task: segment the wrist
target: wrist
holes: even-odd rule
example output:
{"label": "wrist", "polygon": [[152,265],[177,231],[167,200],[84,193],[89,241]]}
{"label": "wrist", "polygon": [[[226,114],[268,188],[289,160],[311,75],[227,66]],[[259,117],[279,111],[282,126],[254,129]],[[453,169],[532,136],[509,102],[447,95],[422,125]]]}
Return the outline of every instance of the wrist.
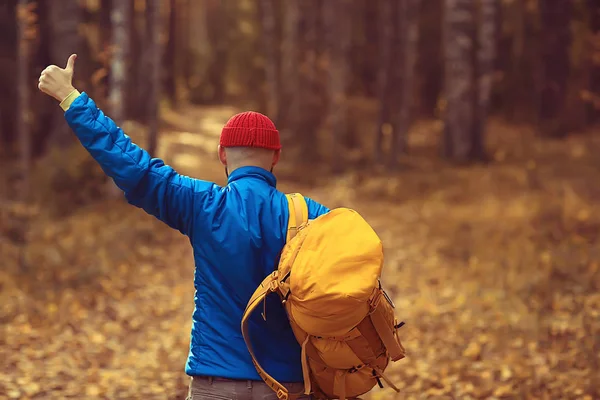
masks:
{"label": "wrist", "polygon": [[67,111],[69,108],[72,102],[78,97],[79,97],[80,93],[78,90],[71,86],[71,90],[65,94],[64,96],[62,92],[61,95],[62,100],[60,103],[60,107],[64,110],[62,111]]}
{"label": "wrist", "polygon": [[76,89],[71,85],[62,88],[56,92],[56,96],[55,96],[59,102],[62,102]]}

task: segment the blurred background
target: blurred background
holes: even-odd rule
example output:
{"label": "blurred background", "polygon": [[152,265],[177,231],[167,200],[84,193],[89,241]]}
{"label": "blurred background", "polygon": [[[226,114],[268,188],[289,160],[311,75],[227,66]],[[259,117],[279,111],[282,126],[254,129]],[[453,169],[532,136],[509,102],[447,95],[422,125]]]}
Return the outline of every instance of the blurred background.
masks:
{"label": "blurred background", "polygon": [[361,212],[385,242],[386,260],[383,279],[396,302],[398,316],[407,322],[401,334],[409,356],[389,369],[402,393],[376,388],[366,399],[600,399],[600,185],[600,1],[587,0],[0,0],[0,361],[0,399],[123,398],[185,399],[188,380],[184,374],[193,305],[193,260],[187,239],[127,203],[69,131],[57,102],[37,91],[38,75],[49,63],[64,67],[69,55],[77,52],[74,86],[85,92],[139,144],[186,175],[226,184],[225,174],[215,155],[220,129],[231,115],[249,109],[266,113],[278,124],[284,145],[283,158],[276,170],[280,190],[301,192],[330,207],[349,206]]}

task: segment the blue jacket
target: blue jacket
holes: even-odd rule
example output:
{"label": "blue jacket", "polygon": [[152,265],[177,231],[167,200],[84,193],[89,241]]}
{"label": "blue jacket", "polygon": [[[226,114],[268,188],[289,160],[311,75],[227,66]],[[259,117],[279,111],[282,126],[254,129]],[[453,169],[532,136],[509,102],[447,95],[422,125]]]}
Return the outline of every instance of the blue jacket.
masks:
{"label": "blue jacket", "polygon": [[[261,380],[252,363],[240,330],[241,318],[247,302],[264,277],[275,269],[279,253],[284,246],[289,212],[286,197],[276,189],[276,177],[271,173],[259,167],[243,167],[231,172],[226,187],[220,187],[214,183],[183,176],[133,143],[114,122],[100,111],[86,93],[80,93],[65,114],[66,120],[82,144],[124,193],[129,203],[139,207],[188,237],[193,248],[195,263],[195,309],[193,313],[190,350],[185,370],[188,375],[199,375],[248,380]],[[275,294],[267,300],[267,318],[266,323],[257,311],[250,322],[250,336],[255,348],[258,360],[269,373],[282,382],[302,382],[300,355],[301,349],[293,334],[283,307]],[[330,210],[308,198],[309,218],[314,218]]]}

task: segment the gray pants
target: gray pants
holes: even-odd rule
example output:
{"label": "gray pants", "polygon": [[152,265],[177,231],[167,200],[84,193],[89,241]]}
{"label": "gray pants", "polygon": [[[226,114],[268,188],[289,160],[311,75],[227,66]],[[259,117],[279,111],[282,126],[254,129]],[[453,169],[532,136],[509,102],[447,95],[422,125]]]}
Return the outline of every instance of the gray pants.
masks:
{"label": "gray pants", "polygon": [[[188,393],[187,400],[202,400],[206,399],[213,400],[278,400],[275,392],[262,381],[240,381],[208,377],[192,377]],[[281,383],[288,389],[290,393],[297,393],[303,391],[304,387],[303,383]],[[299,399],[311,399],[311,396],[304,396]]]}

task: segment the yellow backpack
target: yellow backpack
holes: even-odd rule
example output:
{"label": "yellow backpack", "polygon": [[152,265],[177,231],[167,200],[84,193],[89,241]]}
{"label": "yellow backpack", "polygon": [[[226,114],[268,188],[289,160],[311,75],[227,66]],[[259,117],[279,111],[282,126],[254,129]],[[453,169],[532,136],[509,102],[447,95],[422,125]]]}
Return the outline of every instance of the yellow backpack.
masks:
{"label": "yellow backpack", "polygon": [[[242,319],[242,333],[254,364],[261,377],[276,393],[280,400],[294,399],[307,393],[319,399],[354,398],[367,392],[383,380],[394,389],[399,391],[383,373],[390,361],[398,361],[406,356],[397,331],[404,323],[398,324],[393,311],[394,305],[382,288],[379,280],[383,264],[383,249],[380,239],[366,221],[355,211],[345,208],[334,209],[312,221],[308,221],[308,211],[303,196],[297,194],[287,195],[290,213],[287,241],[283,249],[277,270],[265,278],[249,301]],[[276,292],[284,303],[295,337],[302,346],[302,365],[305,388],[304,393],[291,393],[263,369],[257,361],[249,340],[247,323],[250,315],[267,295]]]}

